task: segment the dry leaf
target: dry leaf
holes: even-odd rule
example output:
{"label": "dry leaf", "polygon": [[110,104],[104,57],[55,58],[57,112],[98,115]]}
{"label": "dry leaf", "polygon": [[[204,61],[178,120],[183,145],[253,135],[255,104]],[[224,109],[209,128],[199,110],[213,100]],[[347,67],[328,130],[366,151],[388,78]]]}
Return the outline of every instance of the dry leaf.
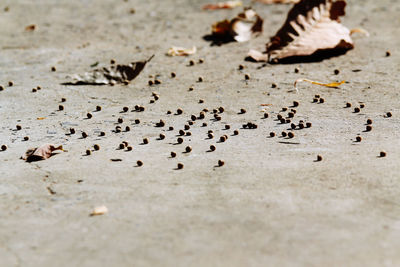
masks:
{"label": "dry leaf", "polygon": [[301,1],[299,0],[254,0],[252,1],[259,2],[265,4],[295,4]]}
{"label": "dry leaf", "polygon": [[108,208],[107,207],[103,205],[104,206],[99,206],[94,208],[92,212],[91,211],[90,216],[102,215],[108,212]]}
{"label": "dry leaf", "polygon": [[203,10],[209,10],[226,9],[231,9],[237,7],[242,6],[242,1],[228,1],[224,2],[220,2],[215,4],[207,4],[203,6]]}
{"label": "dry leaf", "polygon": [[340,86],[341,84],[345,83],[345,81],[329,83],[323,83],[315,81],[313,81],[308,79],[300,78],[302,79],[297,79],[294,83],[294,87],[297,92],[298,92],[297,83],[305,81],[306,82],[308,82],[312,84],[328,87],[332,88],[336,88]]}
{"label": "dry leaf", "polygon": [[61,83],[64,85],[113,85],[118,83],[122,83],[126,84],[136,78],[144,68],[147,63],[155,56],[153,55],[148,59],[144,61],[139,61],[126,65],[111,65],[110,68],[106,68],[96,69],[91,72],[86,73],[82,75],[74,75],[72,78],[72,82]]}
{"label": "dry leaf", "polygon": [[185,56],[195,54],[197,51],[196,47],[194,45],[192,48],[188,48],[172,46],[168,51],[167,54],[169,56]]}
{"label": "dry leaf", "polygon": [[227,40],[232,39],[238,42],[244,42],[250,40],[253,36],[258,34],[262,31],[262,27],[263,21],[255,11],[251,9],[245,9],[243,13],[238,14],[235,18],[230,21],[226,20],[218,22],[212,25],[212,36],[217,39],[223,40]]}
{"label": "dry leaf", "polygon": [[22,159],[27,161],[28,162],[38,161],[47,159],[52,156],[54,151],[59,150],[64,151],[62,145],[61,145],[57,147],[55,145],[49,144],[45,144],[41,146],[36,148],[28,149]]}
{"label": "dry leaf", "polygon": [[283,59],[299,59],[307,61],[307,57],[325,58],[343,54],[354,47],[353,42],[350,36],[350,30],[340,23],[339,16],[345,15],[345,10],[346,2],[343,0],[302,0],[290,10],[285,23],[267,45],[265,54],[260,53],[253,50],[249,52],[249,56],[258,61],[280,62]]}
{"label": "dry leaf", "polygon": [[25,31],[34,31],[36,29],[36,25],[34,24],[30,24],[32,25],[29,25],[25,27]]}

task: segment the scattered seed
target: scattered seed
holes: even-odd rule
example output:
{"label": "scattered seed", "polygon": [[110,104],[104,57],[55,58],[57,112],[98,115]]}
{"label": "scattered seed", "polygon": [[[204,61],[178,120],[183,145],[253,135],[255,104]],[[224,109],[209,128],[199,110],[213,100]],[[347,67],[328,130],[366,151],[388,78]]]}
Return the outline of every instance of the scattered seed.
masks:
{"label": "scattered seed", "polygon": [[123,123],[123,118],[118,118],[118,123]]}
{"label": "scattered seed", "polygon": [[295,73],[299,73],[299,68],[295,68],[294,71]]}
{"label": "scattered seed", "polygon": [[386,152],[385,151],[381,151],[380,153],[380,157],[386,157]]}
{"label": "scattered seed", "polygon": [[4,89],[4,88],[1,84],[0,86],[0,91],[3,91]]}
{"label": "scattered seed", "polygon": [[390,51],[386,51],[386,57],[387,57],[391,56],[391,52]]}
{"label": "scattered seed", "polygon": [[201,64],[204,63],[204,59],[201,58],[197,61]]}
{"label": "scattered seed", "polygon": [[363,103],[360,104],[360,109],[363,109],[365,106],[365,104]]}
{"label": "scattered seed", "polygon": [[341,72],[340,71],[339,69],[335,69],[334,72],[335,75],[337,75]]}
{"label": "scattered seed", "polygon": [[186,154],[187,153],[190,153],[192,150],[193,149],[189,146],[188,145],[185,149]]}
{"label": "scattered seed", "polygon": [[137,166],[141,167],[142,165],[143,167],[143,162],[139,160],[137,162]]}
{"label": "scattered seed", "polygon": [[239,114],[245,114],[246,113],[246,109],[242,108],[242,110],[241,108]]}
{"label": "scattered seed", "polygon": [[356,142],[361,142],[362,141],[362,137],[361,136],[357,136],[356,138]]}
{"label": "scattered seed", "polygon": [[32,90],[33,94],[35,92],[37,92],[37,90],[38,89],[34,88]]}
{"label": "scattered seed", "polygon": [[173,126],[169,126],[168,130],[169,128],[169,131],[173,131],[174,129],[174,127]]}
{"label": "scattered seed", "polygon": [[192,66],[196,63],[192,60],[190,60],[189,63],[190,66]]}
{"label": "scattered seed", "polygon": [[300,129],[303,129],[304,128],[304,124],[301,122],[302,123],[298,123],[300,124],[298,125]]}
{"label": "scattered seed", "polygon": [[281,114],[278,114],[277,117],[278,120],[281,120],[283,118]]}
{"label": "scattered seed", "polygon": [[66,102],[66,98],[61,98],[61,102]]}
{"label": "scattered seed", "polygon": [[264,113],[264,118],[268,118],[269,116],[269,114],[268,113]]}
{"label": "scattered seed", "polygon": [[149,142],[148,138],[143,138],[143,144],[148,144]]}
{"label": "scattered seed", "polygon": [[92,114],[91,113],[87,113],[87,117],[88,119],[92,118]]}
{"label": "scattered seed", "polygon": [[178,163],[177,165],[177,169],[183,169],[184,167],[184,165],[182,163]]}
{"label": "scattered seed", "polygon": [[281,124],[285,124],[286,122],[287,121],[283,118],[281,118],[280,121]]}
{"label": "scattered seed", "polygon": [[176,77],[176,73],[175,72],[171,72],[171,77],[174,78]]}
{"label": "scattered seed", "polygon": [[154,82],[156,84],[161,84],[162,83],[161,80],[156,79]]}
{"label": "scattered seed", "polygon": [[293,123],[291,123],[291,129],[296,129],[296,125]]}
{"label": "scattered seed", "polygon": [[222,160],[218,160],[218,166],[221,167],[226,163]]}
{"label": "scattered seed", "polygon": [[313,99],[313,103],[315,103],[319,101],[317,100],[319,99],[315,98]]}
{"label": "scattered seed", "polygon": [[221,142],[225,142],[226,141],[226,137],[225,136],[221,136],[219,140]]}
{"label": "scattered seed", "polygon": [[215,151],[216,149],[217,148],[213,145],[210,145],[210,151]]}
{"label": "scattered seed", "polygon": [[203,82],[203,77],[199,76],[201,77],[198,77],[198,82]]}
{"label": "scattered seed", "polygon": [[120,143],[122,144],[119,144],[119,149],[121,149],[121,150],[125,148],[125,144],[124,143]]}
{"label": "scattered seed", "polygon": [[249,80],[250,79],[250,75],[249,74],[245,74],[245,80]]}
{"label": "scattered seed", "polygon": [[354,113],[359,113],[360,112],[360,108],[359,107],[355,107],[357,108],[354,108]]}
{"label": "scattered seed", "polygon": [[127,151],[132,151],[133,147],[131,146],[127,146],[126,149],[127,147]]}
{"label": "scattered seed", "polygon": [[121,131],[121,127],[120,126],[116,126],[115,131],[116,133],[120,133]]}
{"label": "scattered seed", "polygon": [[218,108],[219,113],[223,113],[225,111],[224,106],[223,108],[222,106]]}
{"label": "scattered seed", "polygon": [[88,136],[86,132],[82,132],[82,134],[81,134],[83,138],[87,138],[87,136]]}
{"label": "scattered seed", "polygon": [[7,150],[8,147],[6,147],[8,146],[3,144],[1,147],[2,152],[3,151]]}
{"label": "scattered seed", "polygon": [[56,71],[56,67],[52,66],[54,67],[51,67],[51,71],[54,72]]}
{"label": "scattered seed", "polygon": [[278,87],[277,86],[277,84],[276,83],[272,83],[271,87],[274,88]]}
{"label": "scattered seed", "polygon": [[96,151],[100,150],[100,146],[97,144],[96,143],[93,147],[95,151],[96,149]]}
{"label": "scattered seed", "polygon": [[23,141],[28,141],[29,139],[28,135],[27,137],[26,135],[23,139],[25,140]]}
{"label": "scattered seed", "polygon": [[70,134],[75,134],[75,129],[74,128],[70,128]]}
{"label": "scattered seed", "polygon": [[216,115],[215,118],[215,120],[220,121],[222,118],[220,116]]}
{"label": "scattered seed", "polygon": [[101,131],[100,134],[100,136],[105,136],[105,132],[103,131]]}
{"label": "scattered seed", "polygon": [[319,103],[324,103],[325,102],[324,98],[320,98],[319,101]]}
{"label": "scattered seed", "polygon": [[126,146],[124,147],[128,146],[128,142],[126,141],[121,142]]}
{"label": "scattered seed", "polygon": [[281,135],[283,136],[281,137],[286,137],[287,135],[288,134],[284,131],[282,131]]}
{"label": "scattered seed", "polygon": [[96,111],[101,111],[102,109],[102,107],[98,105],[97,107],[96,105]]}
{"label": "scattered seed", "polygon": [[346,104],[346,108],[350,108],[352,106],[351,103],[347,102]]}
{"label": "scattered seed", "polygon": [[366,128],[367,133],[368,132],[372,130],[372,126],[371,125],[367,125]]}
{"label": "scattered seed", "polygon": [[213,139],[214,135],[212,133],[208,133],[208,137],[209,139]]}
{"label": "scattered seed", "polygon": [[202,127],[207,127],[208,125],[205,121],[202,125]]}
{"label": "scattered seed", "polygon": [[179,116],[180,115],[183,113],[183,110],[180,108],[178,108],[176,112]]}
{"label": "scattered seed", "polygon": [[307,122],[306,125],[307,128],[311,128],[312,127],[312,123],[311,122]]}
{"label": "scattered seed", "polygon": [[172,158],[175,158],[176,157],[176,153],[175,152],[171,152],[170,154]]}
{"label": "scattered seed", "polygon": [[299,106],[299,102],[298,101],[294,101],[293,103],[293,107],[298,107]]}
{"label": "scattered seed", "polygon": [[149,80],[148,83],[149,86],[153,85],[154,82],[151,80]]}
{"label": "scattered seed", "polygon": [[371,120],[373,119],[367,119],[367,124],[370,125],[371,125],[373,121]]}
{"label": "scattered seed", "polygon": [[317,159],[318,163],[319,161],[323,161],[321,160],[323,159],[321,155],[317,155]]}
{"label": "scattered seed", "polygon": [[288,108],[287,107],[283,107],[282,110],[284,112],[288,110]]}
{"label": "scattered seed", "polygon": [[230,125],[226,124],[228,125],[225,125],[225,129],[228,130],[230,129]]}
{"label": "scattered seed", "polygon": [[183,136],[184,134],[185,136],[185,131],[183,130],[179,130],[179,135]]}
{"label": "scattered seed", "polygon": [[270,134],[270,137],[275,137],[276,134],[274,132],[270,132],[269,136]]}
{"label": "scattered seed", "polygon": [[125,132],[129,132],[130,131],[130,127],[128,126],[125,127]]}
{"label": "scattered seed", "polygon": [[186,136],[191,136],[192,134],[192,133],[188,131],[187,133],[186,131]]}
{"label": "scattered seed", "polygon": [[16,125],[16,130],[21,130],[22,128],[22,126],[20,125]]}
{"label": "scattered seed", "polygon": [[59,111],[60,111],[64,110],[64,106],[63,105],[59,105],[59,108],[58,106]]}
{"label": "scattered seed", "polygon": [[392,117],[392,113],[391,112],[387,112],[386,115],[388,117]]}
{"label": "scattered seed", "polygon": [[183,142],[183,138],[179,138],[181,137],[177,138],[177,142],[178,144],[182,144]]}
{"label": "scattered seed", "polygon": [[294,117],[294,113],[293,112],[289,112],[288,115],[289,118],[293,118]]}
{"label": "scattered seed", "polygon": [[86,151],[86,155],[89,155],[87,156],[91,155],[91,152],[88,148]]}
{"label": "scattered seed", "polygon": [[125,106],[124,108],[123,106],[123,112],[128,112],[129,108]]}
{"label": "scattered seed", "polygon": [[295,136],[293,132],[289,132],[288,135],[289,138],[294,138],[294,136]]}
{"label": "scattered seed", "polygon": [[162,134],[162,132],[159,136],[160,141],[161,140],[165,139],[165,134]]}

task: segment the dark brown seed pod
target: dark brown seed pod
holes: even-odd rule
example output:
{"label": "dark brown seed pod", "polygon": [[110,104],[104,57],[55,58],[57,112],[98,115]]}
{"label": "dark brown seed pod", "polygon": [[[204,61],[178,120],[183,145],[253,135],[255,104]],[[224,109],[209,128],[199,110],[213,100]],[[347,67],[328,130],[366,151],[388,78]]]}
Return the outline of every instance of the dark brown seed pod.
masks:
{"label": "dark brown seed pod", "polygon": [[264,118],[268,118],[269,116],[269,114],[268,113],[264,113]]}
{"label": "dark brown seed pod", "polygon": [[122,144],[119,144],[119,149],[121,149],[121,150],[125,148],[125,144],[124,143],[120,143]]}
{"label": "dark brown seed pod", "polygon": [[180,108],[178,108],[176,112],[176,114],[181,115],[183,112],[184,111]]}
{"label": "dark brown seed pod", "polygon": [[244,68],[244,66],[243,65],[239,65],[238,68],[239,70],[243,70]]}
{"label": "dark brown seed pod", "polygon": [[169,110],[167,112],[168,115],[173,113]]}
{"label": "dark brown seed pod", "polygon": [[111,59],[110,62],[110,64],[115,64],[115,60],[113,59]]}
{"label": "dark brown seed pod", "polygon": [[392,117],[392,113],[391,112],[387,112],[386,115],[386,117]]}
{"label": "dark brown seed pod", "polygon": [[92,118],[92,114],[91,113],[87,113],[87,115],[86,115],[88,119]]}
{"label": "dark brown seed pod", "polygon": [[164,127],[165,126],[165,122],[164,121],[160,119],[160,120],[157,124],[158,127]]}
{"label": "dark brown seed pod", "polygon": [[213,130],[208,130],[207,134],[208,133],[213,133]]}
{"label": "dark brown seed pod", "polygon": [[205,108],[201,111],[206,112],[210,111],[206,108]]}
{"label": "dark brown seed pod", "polygon": [[362,141],[362,137],[361,136],[357,136],[356,138],[356,142],[361,142]]}
{"label": "dark brown seed pod", "polygon": [[303,129],[304,128],[304,124],[303,123],[299,123],[299,125],[298,125],[300,129]]}
{"label": "dark brown seed pod", "polygon": [[386,157],[386,152],[385,151],[381,151],[380,153],[380,157]]}
{"label": "dark brown seed pod", "polygon": [[173,159],[174,158],[176,157],[176,152],[171,152],[170,155]]}
{"label": "dark brown seed pod", "polygon": [[270,132],[269,136],[271,137],[275,137],[276,134],[274,132]]}
{"label": "dark brown seed pod", "polygon": [[241,108],[239,112],[239,114],[245,114],[246,113],[246,109],[242,108]]}
{"label": "dark brown seed pod", "polygon": [[271,87],[274,88],[278,87],[277,86],[277,84],[276,83],[272,83]]}
{"label": "dark brown seed pod", "polygon": [[191,61],[190,59],[189,64],[191,66],[195,65],[195,63],[192,59]]}
{"label": "dark brown seed pod", "polygon": [[198,119],[204,119],[205,117],[205,113],[203,111],[199,113],[199,115]]}
{"label": "dark brown seed pod", "polygon": [[87,149],[86,152],[86,154],[87,156],[91,155],[91,150]]}
{"label": "dark brown seed pod", "polygon": [[83,138],[87,138],[87,136],[88,136],[86,132],[82,132],[82,134],[81,134]]}
{"label": "dark brown seed pod", "polygon": [[324,103],[325,102],[324,98],[320,98],[319,101],[319,103]]}
{"label": "dark brown seed pod", "polygon": [[135,105],[134,109],[136,110],[134,111],[140,111],[140,106],[139,105]]}
{"label": "dark brown seed pod", "polygon": [[222,106],[218,108],[218,112],[221,113],[223,113],[225,111],[224,106],[223,108]]}
{"label": "dark brown seed pod", "polygon": [[196,115],[191,115],[191,120],[194,121],[197,119]]}
{"label": "dark brown seed pod", "polygon": [[128,126],[125,127],[125,132],[129,132],[130,131],[130,127]]}
{"label": "dark brown seed pod", "polygon": [[277,117],[278,120],[281,120],[283,118],[281,114],[278,114]]}
{"label": "dark brown seed pod", "polygon": [[189,146],[186,146],[185,151],[186,153],[190,153],[192,150],[193,149]]}
{"label": "dark brown seed pod", "polygon": [[221,117],[217,115],[216,117],[215,115],[215,119],[216,121],[220,121],[222,118]]}
{"label": "dark brown seed pod", "polygon": [[160,141],[161,140],[165,139],[166,136],[164,136],[166,135],[161,133],[159,136]]}
{"label": "dark brown seed pod", "polygon": [[179,137],[178,139],[177,137],[177,142],[178,144],[182,144],[183,142],[183,138]]}
{"label": "dark brown seed pod", "polygon": [[198,61],[199,64],[200,62],[200,64],[204,63],[204,59],[200,58]]}
{"label": "dark brown seed pod", "polygon": [[148,83],[149,86],[151,86],[155,83],[151,80],[149,80]]}
{"label": "dark brown seed pod", "polygon": [[225,125],[225,129],[228,130],[230,129],[230,125],[226,124],[228,125]]}
{"label": "dark brown seed pod", "polygon": [[317,100],[319,99],[315,98],[313,99],[313,103],[315,103],[319,101]]}
{"label": "dark brown seed pod", "polygon": [[168,130],[171,131],[175,130],[174,129],[174,127],[173,126],[169,126]]}
{"label": "dark brown seed pod", "polygon": [[346,108],[349,108],[353,105],[351,103],[347,102],[346,104]]}
{"label": "dark brown seed pod", "polygon": [[66,102],[66,98],[61,98],[61,102]]}
{"label": "dark brown seed pod", "polygon": [[306,125],[307,128],[311,128],[312,127],[312,123],[311,122],[307,122]]}
{"label": "dark brown seed pod", "polygon": [[299,73],[299,68],[295,68],[294,71],[295,73]]}
{"label": "dark brown seed pod", "polygon": [[212,133],[208,133],[208,137],[209,139],[213,139],[214,135]]}
{"label": "dark brown seed pod", "polygon": [[183,130],[179,130],[179,135],[183,136],[184,134],[185,136],[185,131]]}
{"label": "dark brown seed pod", "polygon": [[202,125],[202,127],[207,127],[208,125],[205,121]]}
{"label": "dark brown seed pod", "polygon": [[226,163],[222,160],[218,160],[218,166],[221,167]]}
{"label": "dark brown seed pod", "polygon": [[2,152],[3,151],[7,150],[8,147],[6,147],[8,146],[3,144],[1,147]]}
{"label": "dark brown seed pod", "polygon": [[123,118],[118,118],[117,122],[119,123],[123,123]]}
{"label": "dark brown seed pod", "polygon": [[103,131],[101,131],[100,134],[100,136],[105,136],[105,132]]}
{"label": "dark brown seed pod", "polygon": [[285,124],[286,122],[287,121],[283,118],[281,118],[280,121],[281,124]]}
{"label": "dark brown seed pod", "polygon": [[320,98],[320,96],[321,95],[317,94],[313,97],[318,98]]}
{"label": "dark brown seed pod", "polygon": [[74,128],[70,128],[70,134],[75,134],[75,129]]}
{"label": "dark brown seed pod", "polygon": [[300,106],[299,105],[299,102],[297,101],[293,101],[293,105],[291,106],[296,107]]}
{"label": "dark brown seed pod", "polygon": [[185,135],[187,136],[191,136],[192,134],[192,133],[188,131],[188,133],[187,131]]}
{"label": "dark brown seed pod", "polygon": [[289,112],[288,115],[289,118],[293,118],[294,117],[294,113],[293,112]]}
{"label": "dark brown seed pod", "polygon": [[371,125],[373,123],[372,119],[367,119],[367,122],[365,122],[369,125]]}
{"label": "dark brown seed pod", "polygon": [[125,147],[128,146],[128,142],[126,141],[124,141],[121,143],[125,145]]}
{"label": "dark brown seed pod", "polygon": [[120,126],[116,126],[115,131],[116,133],[120,133],[121,131],[121,127]]}
{"label": "dark brown seed pod", "polygon": [[184,124],[184,129],[187,130],[191,129],[190,128],[190,125],[186,124],[185,126]]}
{"label": "dark brown seed pod", "polygon": [[282,137],[286,137],[287,135],[288,134],[284,131],[282,131],[281,135]]}
{"label": "dark brown seed pod", "polygon": [[64,110],[64,106],[63,105],[59,105],[58,108],[59,112],[60,111]]}
{"label": "dark brown seed pod", "polygon": [[163,82],[161,80],[157,79],[155,79],[154,83],[156,84],[160,84]]}
{"label": "dark brown seed pod", "polygon": [[319,161],[317,162],[322,161],[322,159],[323,159],[321,155],[317,155],[317,160],[315,161]]}
{"label": "dark brown seed pod", "polygon": [[225,142],[227,138],[225,136],[221,136],[219,140],[221,142]]}
{"label": "dark brown seed pod", "polygon": [[170,76],[171,74],[171,78],[175,78],[176,77],[176,73],[175,72],[171,72]]}
{"label": "dark brown seed pod", "polygon": [[21,130],[22,129],[21,125],[16,125],[16,130]]}
{"label": "dark brown seed pod", "polygon": [[188,91],[193,91],[195,89],[193,87],[189,87]]}
{"label": "dark brown seed pod", "polygon": [[297,113],[297,110],[295,109],[291,109],[291,112],[295,114]]}
{"label": "dark brown seed pod", "polygon": [[198,78],[198,82],[203,82],[203,77],[201,76],[199,77]]}
{"label": "dark brown seed pod", "polygon": [[367,125],[366,128],[366,130],[364,131],[368,132],[372,130],[372,126],[371,125]]}
{"label": "dark brown seed pod", "polygon": [[386,51],[386,57],[390,57],[391,56],[391,52],[390,51]]}
{"label": "dark brown seed pod", "polygon": [[37,92],[37,90],[38,89],[34,88],[33,87],[32,92]]}
{"label": "dark brown seed pod", "polygon": [[141,167],[142,165],[143,167],[143,162],[139,160],[137,162],[137,166]]}
{"label": "dark brown seed pod", "polygon": [[295,136],[293,132],[289,132],[288,135],[289,138],[294,138],[294,136]]}
{"label": "dark brown seed pod", "polygon": [[125,106],[125,108],[124,106],[122,111],[124,112],[128,112],[129,110],[129,108]]}
{"label": "dark brown seed pod", "polygon": [[359,107],[361,108],[359,109],[363,109],[365,106],[364,102],[363,104],[362,102]]}
{"label": "dark brown seed pod", "polygon": [[184,165],[182,163],[178,163],[177,165],[177,169],[183,169],[184,167]]}
{"label": "dark brown seed pod", "polygon": [[210,145],[210,151],[215,151],[216,149],[217,148],[213,145]]}
{"label": "dark brown seed pod", "polygon": [[357,108],[354,108],[354,113],[359,113],[360,112],[360,108],[359,107],[355,107]]}
{"label": "dark brown seed pod", "polygon": [[192,126],[194,123],[194,121],[188,121],[189,126]]}
{"label": "dark brown seed pod", "polygon": [[286,119],[285,123],[286,122],[287,123],[291,123],[291,120],[290,119]]}
{"label": "dark brown seed pod", "polygon": [[135,119],[135,124],[140,124],[140,120],[139,119]]}
{"label": "dark brown seed pod", "polygon": [[141,106],[139,108],[140,113],[141,112],[145,111],[145,107]]}
{"label": "dark brown seed pod", "polygon": [[102,109],[102,107],[98,105],[96,107],[96,111],[101,111]]}
{"label": "dark brown seed pod", "polygon": [[198,103],[202,104],[203,102],[204,104],[204,100],[203,99],[199,99]]}
{"label": "dark brown seed pod", "polygon": [[148,138],[143,138],[143,144],[148,144],[149,142]]}
{"label": "dark brown seed pod", "polygon": [[133,149],[133,147],[132,146],[128,146],[126,147],[127,151],[132,151]]}
{"label": "dark brown seed pod", "polygon": [[51,71],[54,72],[56,71],[56,67],[52,66],[54,67],[51,67]]}
{"label": "dark brown seed pod", "polygon": [[27,137],[26,135],[23,139],[24,141],[28,141],[29,139],[28,135]]}
{"label": "dark brown seed pod", "polygon": [[296,125],[293,123],[291,123],[291,129],[296,129]]}
{"label": "dark brown seed pod", "polygon": [[96,149],[96,151],[100,150],[100,146],[97,144],[96,143],[93,147],[95,151]]}
{"label": "dark brown seed pod", "polygon": [[337,75],[341,72],[340,71],[339,69],[335,69],[334,72],[335,75]]}
{"label": "dark brown seed pod", "polygon": [[246,79],[244,80],[249,80],[250,79],[250,75],[249,74],[245,74],[244,78]]}
{"label": "dark brown seed pod", "polygon": [[0,86],[0,91],[3,91],[4,89],[4,88],[1,84]]}

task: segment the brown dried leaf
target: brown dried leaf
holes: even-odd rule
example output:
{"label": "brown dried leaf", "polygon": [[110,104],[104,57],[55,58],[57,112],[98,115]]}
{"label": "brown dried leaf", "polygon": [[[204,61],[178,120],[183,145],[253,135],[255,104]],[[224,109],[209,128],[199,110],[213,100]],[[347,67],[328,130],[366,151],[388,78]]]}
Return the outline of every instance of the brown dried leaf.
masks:
{"label": "brown dried leaf", "polygon": [[62,145],[56,147],[55,145],[49,144],[45,144],[41,146],[36,148],[28,149],[22,159],[27,161],[28,162],[38,161],[47,159],[52,156],[54,151],[59,150],[63,151],[63,149]]}
{"label": "brown dried leaf", "polygon": [[342,0],[338,0],[334,2],[333,0],[302,0],[290,10],[285,23],[267,45],[266,54],[257,53],[255,50],[249,52],[249,56],[258,61],[280,62],[279,60],[295,57],[303,57],[314,56],[329,57],[335,55],[341,54],[354,47],[353,42],[350,36],[350,31],[340,23],[339,17],[345,14],[346,1]]}
{"label": "brown dried leaf", "polygon": [[244,42],[250,40],[253,36],[258,34],[262,31],[262,27],[263,21],[255,11],[247,7],[242,13],[238,14],[235,18],[230,21],[226,20],[218,22],[212,25],[212,36],[216,39],[225,40],[232,39],[238,42]]}
{"label": "brown dried leaf", "polygon": [[301,79],[297,79],[294,83],[294,87],[297,92],[298,92],[297,83],[302,82],[308,82],[312,84],[328,87],[333,88],[337,88],[345,82],[344,80],[340,82],[324,83],[303,78],[299,78]]}
{"label": "brown dried leaf", "polygon": [[231,9],[237,7],[242,6],[242,1],[228,1],[224,2],[220,2],[215,4],[207,4],[203,6],[203,10],[209,10],[226,9]]}
{"label": "brown dried leaf", "polygon": [[301,1],[299,0],[254,0],[255,2],[259,2],[265,4],[295,4]]}
{"label": "brown dried leaf", "polygon": [[147,63],[155,56],[153,55],[148,59],[144,61],[139,61],[126,65],[111,65],[110,68],[106,68],[96,69],[91,72],[86,73],[82,75],[74,75],[72,78],[72,82],[63,83],[63,85],[113,85],[118,83],[122,83],[126,84],[136,78],[144,68]]}

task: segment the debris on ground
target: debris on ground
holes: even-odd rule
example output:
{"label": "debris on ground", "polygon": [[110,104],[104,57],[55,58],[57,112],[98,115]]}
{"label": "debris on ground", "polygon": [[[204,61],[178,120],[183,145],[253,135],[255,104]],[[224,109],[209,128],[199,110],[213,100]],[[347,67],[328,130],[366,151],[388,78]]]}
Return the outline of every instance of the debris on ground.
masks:
{"label": "debris on ground", "polygon": [[241,6],[243,5],[242,1],[228,1],[224,2],[220,2],[215,4],[207,4],[203,6],[203,10],[211,10],[226,9],[230,9]]}
{"label": "debris on ground", "polygon": [[54,153],[52,152],[59,150],[64,151],[62,145],[58,146],[56,146],[52,144],[45,144],[41,146],[40,147],[28,149],[25,154],[25,155],[21,157],[21,158],[27,162],[31,162],[43,160],[47,159],[54,155]]}
{"label": "debris on ground", "polygon": [[167,55],[170,56],[186,56],[194,54],[198,51],[197,50],[196,46],[194,46],[191,48],[187,48],[181,47],[173,46],[168,50]]}

